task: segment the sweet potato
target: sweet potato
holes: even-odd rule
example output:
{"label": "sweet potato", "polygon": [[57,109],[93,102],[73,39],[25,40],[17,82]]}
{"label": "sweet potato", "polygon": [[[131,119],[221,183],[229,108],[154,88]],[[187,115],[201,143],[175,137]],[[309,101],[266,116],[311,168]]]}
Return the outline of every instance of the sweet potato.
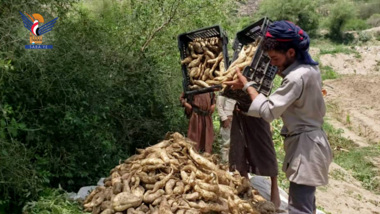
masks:
{"label": "sweet potato", "polygon": [[118,194],[117,194],[112,201],[112,206],[115,211],[122,211],[126,210],[131,207],[139,207],[142,202],[142,198],[140,197],[138,197],[133,194],[127,192],[123,192]]}

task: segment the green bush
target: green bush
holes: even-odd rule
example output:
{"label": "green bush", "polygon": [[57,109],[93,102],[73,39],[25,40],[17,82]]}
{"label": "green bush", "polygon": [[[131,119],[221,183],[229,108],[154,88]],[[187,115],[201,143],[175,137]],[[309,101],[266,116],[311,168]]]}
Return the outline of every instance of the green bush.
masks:
{"label": "green bush", "polygon": [[365,20],[359,19],[349,19],[345,25],[344,26],[344,30],[356,30],[354,31],[368,29],[370,27]]}
{"label": "green bush", "polygon": [[378,31],[374,33],[374,36],[376,40],[380,41],[380,31]]}
{"label": "green bush", "polygon": [[366,32],[361,32],[360,31],[358,40],[362,42],[366,42],[370,40],[371,40],[372,37],[371,34],[370,34]]}
{"label": "green bush", "polygon": [[329,66],[322,66],[321,69],[321,74],[322,80],[333,79],[334,79],[338,78],[338,74]]}
{"label": "green bush", "polygon": [[376,0],[371,0],[370,2],[366,3],[364,3],[360,4],[359,9],[359,16],[363,19],[367,19],[372,16],[372,15],[380,12],[380,1]]}
{"label": "green bush", "polygon": [[26,214],[83,214],[86,213],[82,211],[81,205],[77,202],[68,199],[68,195],[64,191],[57,189],[45,189],[41,195],[38,200],[29,202],[23,207],[23,213]]}
{"label": "green bush", "polygon": [[[2,181],[18,181],[17,185],[0,183],[0,203],[10,205],[8,212],[26,201],[36,199],[39,191],[45,187],[55,187],[62,186],[65,190],[76,191],[82,186],[96,183],[99,177],[108,175],[110,169],[135,152],[135,148],[143,148],[162,140],[166,132],[173,131],[185,132],[188,124],[178,103],[178,98],[182,90],[177,35],[184,32],[216,24],[227,25],[227,9],[230,1],[208,0],[201,3],[197,0],[181,1],[172,0],[164,1],[153,1],[148,4],[144,0],[130,1],[84,1],[74,4],[46,0],[42,2],[17,0],[10,2],[2,1],[0,8],[0,29],[4,29],[2,33],[0,59],[1,76],[0,81],[0,103],[3,109],[12,109],[12,114],[0,130],[0,147],[10,155],[1,157],[1,173],[6,172]],[[44,36],[44,44],[51,44],[55,47],[51,50],[27,50],[23,47],[29,43],[29,32],[24,28],[18,11],[30,13],[40,13],[47,21],[59,16],[54,29]],[[9,173],[9,167],[15,168],[16,164],[23,166],[18,172]],[[13,161],[12,156],[20,159]]]}
{"label": "green bush", "polygon": [[18,209],[14,207],[22,206],[26,198],[35,199],[39,191],[41,191],[42,186],[48,184],[49,172],[43,170],[39,172],[35,169],[30,161],[34,158],[33,149],[28,149],[21,143],[17,141],[7,141],[0,139],[1,150],[0,159],[0,209],[0,213],[18,213]]}
{"label": "green bush", "polygon": [[340,0],[332,6],[330,13],[328,26],[329,30],[329,34],[330,38],[336,41],[342,41],[343,37],[343,31],[345,26],[350,20],[351,19],[356,16],[356,11],[354,6],[351,2],[344,0]]}
{"label": "green bush", "polygon": [[319,20],[319,16],[317,12],[317,1],[311,0],[290,0],[286,1],[270,0],[266,0],[261,2],[258,13],[259,16],[267,16],[273,20],[288,20],[294,22],[307,32],[311,36],[315,35],[316,31],[318,28]]}
{"label": "green bush", "polygon": [[367,24],[373,27],[377,27],[380,26],[380,15],[379,13],[375,13],[377,14],[373,14],[367,21]]}

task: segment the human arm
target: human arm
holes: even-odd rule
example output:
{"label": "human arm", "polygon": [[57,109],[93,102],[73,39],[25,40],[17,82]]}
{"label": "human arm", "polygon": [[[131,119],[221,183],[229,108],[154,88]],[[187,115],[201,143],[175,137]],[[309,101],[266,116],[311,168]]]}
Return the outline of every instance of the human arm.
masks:
{"label": "human arm", "polygon": [[271,95],[268,98],[261,94],[257,95],[253,101],[247,113],[249,116],[260,117],[269,122],[273,121],[275,119],[280,117],[289,106],[297,100],[301,96],[303,89],[303,79],[295,75],[288,78],[288,76],[284,78],[281,86]]}
{"label": "human arm", "polygon": [[214,112],[215,108],[216,105],[214,103],[212,106],[211,104],[210,111],[211,114]]}
{"label": "human arm", "polygon": [[[303,85],[303,81],[301,77],[294,74],[291,78],[285,77],[283,81],[281,86],[268,98],[263,95],[258,93],[254,87],[248,87],[246,91],[249,94],[252,101],[251,105],[246,115],[257,117],[261,117],[268,122],[270,122],[279,117],[293,102],[299,98],[302,93]],[[226,82],[227,85],[231,85],[233,89],[243,89],[248,83],[247,79],[241,73],[237,68],[238,79],[230,82]]]}
{"label": "human arm", "polygon": [[231,88],[234,90],[241,89],[245,89],[246,87],[246,93],[248,93],[249,94],[252,101],[259,95],[255,88],[251,87],[248,86],[254,83],[248,82],[247,78],[243,75],[242,74],[239,68],[236,68],[237,75],[238,77],[236,80],[230,81],[225,82],[226,85],[231,85]]}
{"label": "human arm", "polygon": [[185,108],[185,110],[186,114],[190,114],[192,110],[192,106],[189,104],[184,96],[184,95],[183,91],[180,97],[180,100],[181,106]]}

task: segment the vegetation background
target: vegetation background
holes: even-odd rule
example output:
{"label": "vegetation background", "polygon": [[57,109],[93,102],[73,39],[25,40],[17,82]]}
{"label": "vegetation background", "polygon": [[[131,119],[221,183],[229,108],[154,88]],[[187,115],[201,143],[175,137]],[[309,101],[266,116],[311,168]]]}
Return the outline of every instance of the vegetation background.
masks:
{"label": "vegetation background", "polygon": [[[147,2],[142,0],[108,1],[71,0],[63,1],[41,0],[0,0],[0,213],[21,213],[24,206],[24,213],[65,213],[82,213],[75,203],[66,201],[62,190],[76,192],[80,186],[94,184],[101,176],[106,176],[111,168],[134,153],[136,148],[142,148],[157,143],[168,132],[176,131],[186,133],[187,121],[177,99],[182,91],[177,34],[208,26],[220,24],[229,36],[229,54],[232,55],[231,45],[236,32],[264,16],[269,16],[272,20],[287,19],[296,23],[305,29],[315,41],[326,40],[335,44],[356,44],[374,38],[380,41],[380,35],[349,32],[380,26],[380,2],[375,0],[289,0],[285,1],[261,0],[256,14],[241,15],[240,10],[248,1],[224,0],[160,0]],[[43,43],[55,46],[52,50],[25,50],[24,45],[29,45],[29,32],[24,28],[19,12],[40,13],[47,22],[59,16],[54,30],[43,36]],[[278,133],[282,121],[276,121],[272,124],[275,128],[274,142],[281,157],[282,140]],[[218,131],[218,119],[215,114],[215,124]],[[275,80],[278,86],[281,80]]]}

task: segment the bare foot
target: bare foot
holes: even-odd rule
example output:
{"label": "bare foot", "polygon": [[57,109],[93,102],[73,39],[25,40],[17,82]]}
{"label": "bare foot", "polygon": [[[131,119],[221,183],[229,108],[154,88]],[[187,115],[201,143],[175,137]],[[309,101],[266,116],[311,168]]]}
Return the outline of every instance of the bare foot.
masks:
{"label": "bare foot", "polygon": [[[281,205],[281,201],[280,199],[278,190],[276,191],[271,191],[271,201],[275,206],[276,210],[279,209],[280,205]],[[276,192],[278,193],[275,193]]]}

